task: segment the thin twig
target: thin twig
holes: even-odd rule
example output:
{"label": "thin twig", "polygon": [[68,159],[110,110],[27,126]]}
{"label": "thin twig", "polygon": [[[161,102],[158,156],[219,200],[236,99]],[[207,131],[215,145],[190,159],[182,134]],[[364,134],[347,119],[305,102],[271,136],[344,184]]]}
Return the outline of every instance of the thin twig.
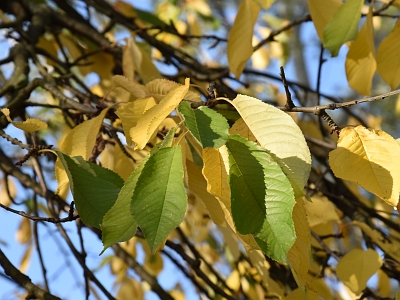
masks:
{"label": "thin twig", "polygon": [[280,69],[280,76],[281,76],[285,91],[287,100],[285,106],[285,108],[289,110],[295,107],[295,105],[293,102],[291,95],[286,78],[283,66],[281,66]]}

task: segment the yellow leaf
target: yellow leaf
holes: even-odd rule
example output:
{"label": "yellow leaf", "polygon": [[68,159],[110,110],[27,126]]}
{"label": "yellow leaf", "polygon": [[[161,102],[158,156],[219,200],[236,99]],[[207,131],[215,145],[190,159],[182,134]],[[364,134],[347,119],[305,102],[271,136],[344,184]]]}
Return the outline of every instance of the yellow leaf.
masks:
{"label": "yellow leaf", "polygon": [[[7,187],[9,191],[11,197],[14,198],[16,194],[16,190],[14,182],[9,176],[7,179],[7,180],[3,177],[0,181],[0,203],[5,206],[9,206],[11,204],[11,200],[7,191]],[[8,187],[6,186],[8,183]]]}
{"label": "yellow leaf", "polygon": [[116,298],[120,300],[128,300],[135,299],[139,300],[144,299],[144,293],[140,285],[140,283],[133,279],[128,278],[124,277],[121,282],[121,284],[117,294]]}
{"label": "yellow leaf", "polygon": [[356,183],[370,192],[376,195],[392,206],[396,206],[399,200],[400,186],[400,164],[398,163],[400,158],[400,146],[392,137],[383,131],[379,130],[369,130],[362,126],[358,126],[354,128],[347,127],[341,130],[340,137],[338,143],[338,148],[330,152],[329,157],[330,165],[335,176]]}
{"label": "yellow leaf", "polygon": [[135,149],[143,149],[146,145],[149,140],[162,121],[177,107],[182,100],[186,94],[189,88],[189,84],[190,80],[187,78],[184,86],[179,86],[173,89],[165,96],[163,98],[160,103],[146,111],[139,119],[137,125],[130,130],[130,136],[133,142],[135,142]]}
{"label": "yellow leaf", "polygon": [[230,227],[231,226],[226,226],[224,227],[220,226],[219,228],[224,238],[225,243],[228,247],[231,253],[234,260],[234,261],[238,261],[239,258],[241,254],[239,247],[238,240],[238,238]]}
{"label": "yellow leaf", "polygon": [[236,292],[239,290],[240,286],[240,275],[238,271],[239,270],[234,269],[227,279],[226,282],[226,283],[230,289],[231,287],[231,289]]}
{"label": "yellow leaf", "polygon": [[[173,89],[182,85],[176,82],[165,79],[154,79],[146,84],[145,86],[149,94],[156,98],[157,102],[159,102],[159,98],[160,99],[167,94]],[[185,96],[185,100],[188,100],[196,102],[201,102],[203,101],[200,96],[200,95],[196,93],[189,90]]]}
{"label": "yellow leaf", "polygon": [[366,224],[358,221],[352,221],[351,224],[356,226],[360,228],[364,233],[370,237],[372,242],[376,244],[388,255],[394,259],[398,262],[400,262],[400,244],[394,239],[392,239],[393,243],[388,243],[387,241],[387,237],[384,237],[381,232],[377,231],[378,230],[373,229]]}
{"label": "yellow leaf", "polygon": [[31,225],[30,220],[26,218],[22,218],[21,221],[18,231],[16,233],[16,239],[19,243],[23,244],[27,243],[31,240],[32,234]]}
{"label": "yellow leaf", "polygon": [[119,107],[115,113],[121,120],[126,139],[128,145],[132,145],[133,142],[129,134],[131,129],[136,126],[139,119],[145,112],[156,105],[156,103],[153,97],[138,99],[134,101],[126,104]]}
{"label": "yellow leaf", "polygon": [[138,84],[131,80],[126,77],[120,75],[116,75],[112,77],[112,81],[114,86],[123,88],[124,89],[130,93],[135,99],[138,98],[145,98],[148,93],[146,89],[143,85]]}
{"label": "yellow leaf", "polygon": [[117,282],[121,282],[125,277],[126,279],[126,274],[128,267],[124,261],[120,258],[116,256],[113,256],[110,265],[110,267],[112,274],[117,275]]}
{"label": "yellow leaf", "polygon": [[8,108],[2,108],[0,111],[4,114],[8,121],[14,125],[16,127],[26,132],[30,133],[41,130],[47,128],[47,123],[35,118],[29,118],[26,120],[22,122],[14,122],[10,117],[10,112]]}
{"label": "yellow leaf", "polygon": [[144,83],[150,82],[152,80],[157,78],[161,78],[162,76],[154,64],[150,56],[151,55],[147,53],[142,46],[142,44],[138,44],[138,50],[140,51],[140,55],[134,57],[140,61],[137,62],[138,68],[137,66],[137,71],[142,79]]}
{"label": "yellow leaf", "polygon": [[306,293],[300,288],[298,288],[294,290],[288,295],[283,299],[288,300],[302,300],[300,299],[309,300],[318,300],[320,299],[316,293],[315,292],[308,289],[307,288]]}
{"label": "yellow leaf", "polygon": [[224,213],[221,207],[219,200],[214,196],[207,192],[207,183],[202,174],[201,171],[193,161],[187,160],[186,164],[188,176],[188,180],[189,190],[194,193],[197,197],[203,201],[208,211],[211,218],[215,224],[220,225],[224,225],[225,221]]}
{"label": "yellow leaf", "polygon": [[[132,159],[131,159],[124,154],[120,146],[119,145],[115,145],[114,150],[114,168],[113,170],[124,180],[126,180],[134,170],[135,169],[135,165]],[[129,154],[131,149],[128,147],[124,146],[125,149]]]}
{"label": "yellow leaf", "polygon": [[185,300],[185,296],[183,292],[179,290],[173,290],[168,292],[172,297],[175,300]]}
{"label": "yellow leaf", "polygon": [[163,260],[159,252],[152,254],[149,252],[150,253],[146,253],[146,259],[145,257],[144,267],[147,272],[154,276],[157,276],[163,269]]}
{"label": "yellow leaf", "polygon": [[392,292],[390,279],[386,273],[385,273],[382,269],[378,270],[378,292],[379,296],[388,298],[391,296],[391,292]]}
{"label": "yellow leaf", "polygon": [[330,289],[328,285],[326,283],[323,278],[319,278],[314,280],[313,280],[312,284],[314,289],[321,298],[325,300],[334,300],[334,299],[330,291]]}
{"label": "yellow leaf", "polygon": [[352,42],[346,58],[345,67],[346,65],[346,74],[350,87],[351,87],[363,96],[371,94],[372,80],[374,74],[376,70],[375,52],[374,43],[374,33],[372,21],[372,7],[370,7],[366,20],[366,21],[359,32],[357,38]]}
{"label": "yellow leaf", "polygon": [[20,262],[19,270],[23,273],[25,273],[27,270],[29,266],[30,262],[30,260],[32,252],[32,247],[33,249],[32,243],[30,243],[27,248]]}
{"label": "yellow leaf", "polygon": [[[105,108],[97,117],[93,118],[82,123],[78,125],[68,132],[59,146],[60,150],[70,156],[82,156],[85,160],[89,159],[96,142],[96,139],[104,118],[108,112],[109,108]],[[61,195],[65,195],[68,189],[69,179],[60,162],[58,158],[55,167],[56,177],[58,184],[57,194]]]}
{"label": "yellow leaf", "polygon": [[306,211],[304,206],[304,202],[302,198],[298,198],[294,207],[292,215],[293,215],[293,220],[297,237],[295,242],[292,247],[289,251],[287,256],[291,267],[292,272],[296,281],[299,286],[306,286],[306,277],[310,264],[311,240],[310,231],[307,219]]}
{"label": "yellow leaf", "polygon": [[135,71],[134,60],[135,54],[132,48],[132,40],[127,38],[125,39],[126,45],[123,47],[122,52],[122,67],[124,76],[126,76],[130,81],[134,81]]}
{"label": "yellow leaf", "polygon": [[231,206],[230,201],[230,190],[228,182],[228,176],[223,160],[222,156],[219,149],[210,148],[206,148],[202,150],[203,162],[203,167],[202,172],[207,182],[207,191],[220,199],[229,210]]}
{"label": "yellow leaf", "polygon": [[325,27],[332,18],[336,12],[342,4],[342,1],[338,0],[326,0],[322,1],[318,0],[308,0],[309,9],[313,23],[316,29],[318,36],[323,43],[323,31]]}
{"label": "yellow leaf", "polygon": [[249,128],[243,119],[244,118],[239,118],[232,126],[229,130],[229,133],[232,134],[237,134],[242,136],[250,141],[256,141],[256,139],[254,135]]}
{"label": "yellow leaf", "polygon": [[311,227],[331,221],[339,221],[339,216],[337,215],[335,206],[325,197],[314,196],[310,198],[312,199],[312,203],[305,201],[305,208],[307,213],[309,226]]}
{"label": "yellow leaf", "polygon": [[393,89],[400,85],[400,57],[398,54],[398,50],[400,47],[400,18],[396,23],[395,27],[385,39],[381,43],[378,49],[377,54],[377,66],[378,72],[384,80]]}
{"label": "yellow leaf", "polygon": [[261,6],[264,10],[268,10],[270,7],[275,1],[276,0],[254,0],[257,4]]}
{"label": "yellow leaf", "polygon": [[370,277],[378,271],[382,265],[382,259],[376,251],[369,249],[366,251],[359,249],[354,249],[345,255],[339,262],[336,269],[336,273],[339,279],[356,294],[360,294],[362,290],[366,288],[366,284]]}
{"label": "yellow leaf", "polygon": [[261,146],[269,152],[274,159],[280,166],[291,182],[296,198],[303,196],[303,189],[308,179],[311,167],[311,155],[303,134],[298,126],[289,115],[273,106],[265,103],[258,99],[243,95],[238,95],[231,103],[237,110]]}
{"label": "yellow leaf", "polygon": [[233,25],[229,33],[227,50],[228,62],[230,71],[238,78],[239,78],[245,66],[247,61],[251,56],[253,52],[252,42],[253,30],[260,10],[260,6],[252,0],[243,0],[240,6]]}
{"label": "yellow leaf", "polygon": [[[53,38],[51,40],[46,38],[45,36],[41,35],[37,44],[36,43],[36,47],[41,48],[43,49],[54,57],[57,58],[58,56],[58,47],[56,43]],[[56,62],[51,59],[46,57],[46,60],[47,64],[54,66],[58,65],[57,64],[57,62]]]}

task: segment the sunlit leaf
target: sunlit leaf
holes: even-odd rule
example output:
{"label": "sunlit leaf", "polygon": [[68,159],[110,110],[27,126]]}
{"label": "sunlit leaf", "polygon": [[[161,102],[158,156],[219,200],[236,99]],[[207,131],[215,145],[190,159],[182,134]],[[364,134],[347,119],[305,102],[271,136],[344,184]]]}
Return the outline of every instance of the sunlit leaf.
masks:
{"label": "sunlit leaf", "polygon": [[280,110],[257,99],[243,95],[238,95],[232,103],[256,138],[260,145],[270,153],[273,159],[277,162],[288,177],[294,190],[296,198],[303,196],[303,189],[308,179],[311,167],[311,157],[310,152],[304,137],[300,129],[290,116]]}
{"label": "sunlit leaf", "polygon": [[308,5],[312,21],[316,29],[318,35],[321,41],[323,41],[323,33],[324,29],[328,23],[332,18],[336,12],[343,3],[339,0],[326,0],[322,1],[318,0],[308,0]]}
{"label": "sunlit leaf", "polygon": [[396,23],[395,27],[381,43],[378,49],[377,54],[377,67],[378,71],[381,76],[389,85],[393,89],[400,85],[400,57],[397,53],[397,51],[400,47],[400,38],[399,40],[400,32],[400,18]]}
{"label": "sunlit leaf", "polygon": [[7,120],[11,123],[16,127],[26,132],[31,133],[37,131],[42,130],[47,128],[47,123],[35,118],[29,118],[26,120],[22,122],[14,122],[10,117],[10,112],[8,108],[2,108],[0,111],[6,116]]}
{"label": "sunlit leaf", "polygon": [[168,148],[162,148],[150,157],[146,163],[137,181],[131,204],[131,212],[134,219],[141,228],[152,252],[154,252],[160,244],[162,244],[170,232],[182,222],[186,211],[187,203],[187,197],[183,182],[183,175],[182,154],[180,146]]}
{"label": "sunlit leaf", "polygon": [[222,116],[216,112],[209,108],[204,106],[194,110],[191,107],[189,103],[184,101],[180,105],[178,109],[184,118],[185,122],[185,125],[194,137],[200,144],[204,148],[218,148],[222,146],[226,141],[228,137],[228,132],[229,126],[227,120]]}
{"label": "sunlit leaf", "polygon": [[342,129],[338,143],[338,148],[330,152],[329,160],[332,170],[337,177],[356,183],[370,192],[376,195],[392,206],[396,206],[399,200],[400,186],[400,167],[399,163],[400,155],[400,145],[389,135],[381,130],[369,130],[360,125],[355,128],[347,127]]}
{"label": "sunlit leaf", "polygon": [[337,56],[340,48],[343,44],[348,41],[353,40],[357,37],[358,28],[358,24],[361,17],[361,9],[364,2],[363,0],[347,0],[341,5],[337,11],[327,24],[323,31],[323,44],[325,48],[329,49],[333,56]]}
{"label": "sunlit leaf", "polygon": [[179,104],[188,91],[189,85],[189,79],[186,78],[185,85],[177,87],[173,89],[165,96],[163,98],[160,103],[146,111],[139,119],[135,127],[131,128],[130,133],[130,137],[135,143],[135,149],[143,149],[153,134],[160,124]]}
{"label": "sunlit leaf", "polygon": [[227,50],[228,62],[230,71],[238,78],[239,78],[245,66],[247,61],[253,53],[252,40],[254,26],[261,8],[254,0],[243,0],[240,6],[233,25],[229,33]]}
{"label": "sunlit leaf", "polygon": [[306,211],[304,206],[304,202],[302,198],[296,199],[296,204],[293,210],[293,221],[295,226],[296,238],[295,242],[289,251],[287,257],[293,274],[296,281],[299,286],[305,286],[307,281],[306,277],[310,266],[311,242],[310,228],[307,219]]}
{"label": "sunlit leaf", "polygon": [[122,125],[128,145],[132,145],[132,140],[129,134],[131,128],[136,126],[139,119],[145,112],[157,104],[152,96],[148,98],[137,99],[134,101],[126,104],[119,107],[116,111],[117,116],[121,119]]}
{"label": "sunlit leaf", "polygon": [[382,259],[376,251],[372,249],[368,249],[365,251],[361,249],[354,249],[341,258],[337,266],[336,271],[338,278],[356,294],[360,294],[366,287],[367,282],[371,276],[377,272],[381,268],[382,264]]}
{"label": "sunlit leaf", "polygon": [[[169,93],[172,89],[177,87],[182,86],[182,85],[176,82],[170,80],[164,79],[154,79],[146,84],[145,86],[148,91],[150,95],[154,96],[157,99],[162,99],[162,97]],[[185,96],[185,100],[188,100],[196,102],[202,102],[202,100],[199,94],[189,90]]]}
{"label": "sunlit leaf", "polygon": [[345,62],[347,79],[348,79],[349,85],[363,96],[371,94],[372,83],[372,79],[376,69],[374,41],[374,35],[372,19],[372,8],[371,6],[365,22],[360,31],[357,38],[352,42]]}

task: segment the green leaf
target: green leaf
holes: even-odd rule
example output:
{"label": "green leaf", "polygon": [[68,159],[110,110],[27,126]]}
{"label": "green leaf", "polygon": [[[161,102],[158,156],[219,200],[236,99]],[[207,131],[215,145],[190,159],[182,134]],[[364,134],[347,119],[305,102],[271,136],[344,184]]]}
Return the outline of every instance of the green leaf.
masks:
{"label": "green leaf", "polygon": [[231,205],[232,215],[237,231],[242,234],[246,234],[257,233],[261,228],[265,218],[266,214],[265,198],[266,194],[266,187],[264,179],[264,171],[262,166],[259,161],[258,157],[264,154],[269,156],[264,150],[243,138],[237,135],[232,135],[226,143],[229,155],[229,162],[230,166],[229,175],[229,183],[231,190]]}
{"label": "green leaf", "polygon": [[310,152],[302,132],[298,126],[290,116],[273,106],[265,103],[258,99],[243,95],[238,95],[232,103],[256,138],[261,147],[265,149],[280,166],[290,181],[295,192],[295,198],[303,196],[303,189],[308,179],[311,168],[311,157]]}
{"label": "green leaf", "polygon": [[128,178],[121,189],[117,199],[114,205],[105,215],[101,224],[103,245],[104,247],[100,255],[112,244],[129,240],[131,238],[136,234],[136,230],[138,225],[134,219],[130,211],[130,204],[132,200],[132,197],[136,187],[137,182],[149,157],[146,157]]}
{"label": "green leaf", "polygon": [[363,0],[347,0],[340,7],[333,17],[328,23],[324,29],[323,34],[323,41],[324,47],[329,49],[333,56],[337,56],[340,48],[343,44],[348,41],[353,40],[357,37],[358,27],[359,22],[361,15],[361,9],[364,2]]}
{"label": "green leaf", "polygon": [[131,204],[131,212],[133,217],[141,228],[149,245],[152,252],[154,253],[158,246],[162,244],[170,232],[178,226],[182,221],[185,215],[187,204],[187,197],[183,182],[183,177],[184,173],[183,169],[181,147],[177,146],[168,148],[161,148],[148,159],[137,181]]}
{"label": "green leaf", "polygon": [[87,225],[99,228],[102,221],[103,217],[114,204],[123,185],[123,181],[119,175],[110,170],[86,161],[81,157],[70,157],[60,151],[55,151],[57,154],[69,178],[71,190],[73,195],[76,207],[83,222]]}
{"label": "green leaf", "polygon": [[185,120],[185,125],[195,138],[200,144],[204,148],[218,148],[225,144],[226,140],[228,139],[228,135],[229,125],[227,121],[223,116],[218,113],[207,107],[203,106],[195,110],[191,109],[190,104],[185,101],[180,104],[178,110],[183,116]]}

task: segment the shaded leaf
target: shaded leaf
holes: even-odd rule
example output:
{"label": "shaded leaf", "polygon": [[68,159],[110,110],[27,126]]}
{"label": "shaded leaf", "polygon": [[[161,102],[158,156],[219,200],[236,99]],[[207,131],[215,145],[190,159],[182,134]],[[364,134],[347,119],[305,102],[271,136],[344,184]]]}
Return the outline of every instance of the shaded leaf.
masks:
{"label": "shaded leaf", "polygon": [[68,176],[71,189],[76,207],[82,220],[86,225],[100,228],[103,217],[114,204],[123,185],[123,180],[117,174],[110,170],[86,161],[81,157],[76,157],[72,158],[60,151],[55,151]]}
{"label": "shaded leaf", "polygon": [[135,98],[145,98],[148,93],[147,92],[146,88],[142,85],[136,83],[132,80],[124,76],[118,75],[114,75],[112,78],[113,85],[116,87],[120,87],[124,89],[130,93]]}
{"label": "shaded leaf", "polygon": [[323,33],[324,29],[329,22],[333,17],[336,12],[343,3],[339,0],[326,0],[322,1],[318,0],[308,0],[308,5],[312,21],[316,29],[318,35],[321,41],[323,41]]}

